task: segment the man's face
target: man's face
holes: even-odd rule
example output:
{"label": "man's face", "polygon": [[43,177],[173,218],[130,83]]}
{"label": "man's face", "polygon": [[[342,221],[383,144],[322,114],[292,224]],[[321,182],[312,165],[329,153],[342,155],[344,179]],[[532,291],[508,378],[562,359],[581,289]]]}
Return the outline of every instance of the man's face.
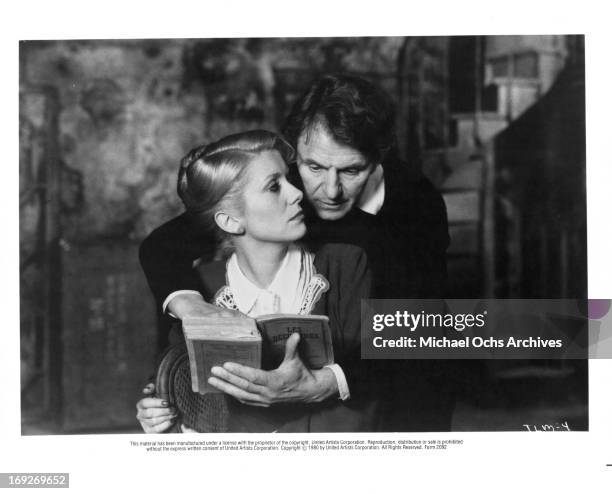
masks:
{"label": "man's face", "polygon": [[340,144],[321,126],[316,126],[311,128],[308,133],[304,132],[297,141],[297,166],[303,183],[305,195],[317,213],[320,218],[327,220],[337,220],[345,216],[356,204],[374,167],[359,151],[345,145]]}

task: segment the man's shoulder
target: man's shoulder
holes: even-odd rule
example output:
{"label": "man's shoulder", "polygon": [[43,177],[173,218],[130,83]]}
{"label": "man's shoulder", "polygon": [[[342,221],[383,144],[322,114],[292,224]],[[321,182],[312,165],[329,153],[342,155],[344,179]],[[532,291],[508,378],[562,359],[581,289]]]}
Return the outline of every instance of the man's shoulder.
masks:
{"label": "man's shoulder", "polygon": [[385,165],[384,172],[386,193],[390,194],[392,199],[398,199],[400,198],[407,199],[413,196],[417,196],[421,198],[441,198],[441,195],[428,178],[420,171],[412,170],[405,162],[397,161]]}
{"label": "man's shoulder", "polygon": [[150,232],[143,240],[140,245],[139,254],[141,262],[156,257],[159,250],[165,250],[166,246],[172,243],[177,236],[181,236],[181,232],[185,231],[188,219],[186,214],[182,214],[164,223]]}
{"label": "man's shoulder", "polygon": [[148,236],[144,239],[143,243],[145,243],[162,238],[170,237],[178,233],[183,233],[189,231],[191,227],[191,222],[187,213],[183,213],[167,221],[150,232]]}
{"label": "man's shoulder", "polygon": [[226,274],[227,268],[227,264],[226,260],[214,260],[212,261],[198,264],[195,269],[199,276],[202,285],[204,298],[208,300],[211,300],[217,291],[227,283],[227,278]]}
{"label": "man's shoulder", "polygon": [[201,256],[207,257],[213,251],[216,244],[216,240],[213,234],[201,231],[193,222],[186,212],[171,219],[153,230],[142,242],[140,248],[140,253],[141,257],[150,255],[155,257],[162,253],[166,255],[179,256],[188,255],[189,262]]}
{"label": "man's shoulder", "polygon": [[402,163],[394,163],[390,168],[385,168],[385,199],[381,213],[380,220],[400,214],[408,219],[415,220],[427,218],[431,220],[442,219],[446,217],[446,208],[441,194],[434,186],[430,180],[421,173],[411,173]]}

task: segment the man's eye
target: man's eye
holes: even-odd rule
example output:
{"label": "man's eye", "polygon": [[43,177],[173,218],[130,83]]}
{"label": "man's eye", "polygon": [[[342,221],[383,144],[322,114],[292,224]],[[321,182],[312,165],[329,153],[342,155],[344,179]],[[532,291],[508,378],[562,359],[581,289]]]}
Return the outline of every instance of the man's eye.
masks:
{"label": "man's eye", "polygon": [[342,170],[342,173],[348,176],[354,176],[358,174],[360,170],[359,170],[355,168],[347,168],[349,169]]}
{"label": "man's eye", "polygon": [[315,172],[320,172],[322,169],[322,167],[318,165],[310,164],[308,166],[310,171]]}

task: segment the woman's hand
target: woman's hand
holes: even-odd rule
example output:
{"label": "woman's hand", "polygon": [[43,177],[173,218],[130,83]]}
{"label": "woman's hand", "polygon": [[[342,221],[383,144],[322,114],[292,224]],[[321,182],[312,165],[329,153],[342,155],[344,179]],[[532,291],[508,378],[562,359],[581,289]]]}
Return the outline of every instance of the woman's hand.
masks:
{"label": "woman's hand", "polygon": [[142,399],[136,404],[137,412],[136,417],[139,421],[143,429],[147,433],[160,433],[170,428],[173,424],[176,417],[176,412],[173,408],[169,407],[167,402],[159,398],[149,397],[155,392],[155,385],[150,383],[143,389],[143,393],[149,396]]}
{"label": "woman's hand", "polygon": [[338,393],[338,388],[336,378],[330,369],[311,370],[307,368],[299,357],[297,349],[300,338],[299,333],[295,333],[287,340],[284,360],[278,368],[271,371],[265,371],[229,362],[220,367],[214,367],[210,370],[214,377],[208,379],[209,384],[248,405],[266,407],[278,403],[305,403],[320,402]]}

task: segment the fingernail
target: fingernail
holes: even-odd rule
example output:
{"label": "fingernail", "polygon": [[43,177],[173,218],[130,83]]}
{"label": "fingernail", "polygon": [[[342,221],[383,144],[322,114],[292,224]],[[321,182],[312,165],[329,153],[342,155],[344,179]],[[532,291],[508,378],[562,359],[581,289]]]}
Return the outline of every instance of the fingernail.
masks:
{"label": "fingernail", "polygon": [[168,402],[164,400],[163,402],[162,400],[162,406],[166,407],[167,405],[168,407]]}

